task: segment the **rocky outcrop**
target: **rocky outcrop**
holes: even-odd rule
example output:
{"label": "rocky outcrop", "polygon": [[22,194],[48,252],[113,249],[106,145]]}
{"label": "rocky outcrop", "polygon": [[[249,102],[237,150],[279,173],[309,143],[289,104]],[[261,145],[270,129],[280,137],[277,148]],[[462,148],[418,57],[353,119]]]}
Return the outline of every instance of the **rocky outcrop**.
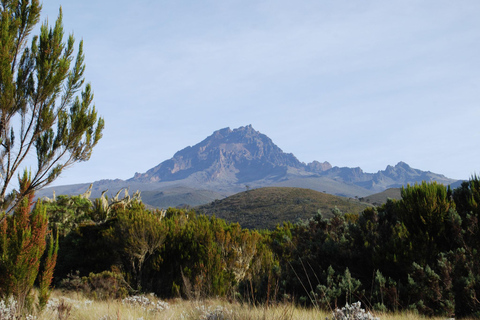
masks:
{"label": "rocky outcrop", "polygon": [[322,179],[327,178],[335,182],[363,188],[366,193],[380,192],[386,189],[423,181],[435,181],[445,184],[449,184],[456,181],[438,174],[411,168],[408,164],[401,162],[394,166],[388,166],[385,170],[374,173],[366,173],[361,168],[333,167],[330,163],[314,161],[308,164],[301,163],[293,154],[285,153],[268,137],[253,129],[251,125],[233,129],[225,128],[217,131],[196,145],[187,147],[179,151],[171,158],[142,174],[137,173],[130,181],[145,183],[162,183],[179,181],[190,186],[210,187],[216,189],[243,188],[246,184],[257,187],[266,186],[281,182],[303,179]]}
{"label": "rocky outcrop", "polygon": [[332,169],[332,165],[328,162],[326,161],[322,163],[321,163],[318,161],[314,161],[310,163],[308,163],[306,167],[308,171],[312,172],[316,172],[318,173]]}
{"label": "rocky outcrop", "polygon": [[255,130],[250,125],[233,130],[227,128],[216,131],[210,136],[193,147],[188,147],[176,153],[173,158],[165,161],[143,174],[136,174],[131,180],[146,182],[157,182],[179,180],[185,179],[193,175],[202,175],[206,182],[213,182],[244,183],[267,178],[273,179],[286,173],[288,167],[303,168],[304,165],[291,154],[284,153],[280,148],[273,143],[271,139]]}

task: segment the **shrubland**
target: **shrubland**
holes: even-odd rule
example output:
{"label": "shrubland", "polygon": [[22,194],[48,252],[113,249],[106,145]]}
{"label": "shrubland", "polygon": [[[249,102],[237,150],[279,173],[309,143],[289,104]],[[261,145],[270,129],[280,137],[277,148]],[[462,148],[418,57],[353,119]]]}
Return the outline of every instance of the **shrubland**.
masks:
{"label": "shrubland", "polygon": [[[104,195],[99,199],[90,200],[87,196],[60,196],[49,201],[37,201],[31,216],[40,207],[49,219],[48,230],[58,235],[58,257],[54,277],[54,286],[64,292],[78,293],[95,300],[124,299],[133,295],[151,293],[162,299],[186,299],[192,301],[217,298],[250,306],[269,306],[287,302],[300,307],[329,311],[359,301],[370,310],[377,312],[410,312],[426,316],[449,317],[479,317],[480,303],[477,298],[480,291],[479,225],[480,180],[474,176],[455,191],[437,183],[424,183],[403,188],[401,200],[390,200],[380,207],[367,208],[360,214],[343,214],[337,208],[327,220],[319,212],[314,218],[294,224],[286,222],[272,230],[250,230],[214,217],[207,217],[186,209],[149,210],[142,204],[139,195],[109,198]],[[10,293],[3,289],[3,295],[6,299]]]}
{"label": "shrubland", "polygon": [[[23,1],[8,0],[0,3],[0,209],[0,318],[10,319],[43,317],[54,308],[56,318],[65,319],[74,312],[73,304],[62,298],[52,298],[52,284],[66,295],[78,295],[120,311],[119,303],[131,305],[147,303],[142,294],[151,293],[162,299],[187,299],[192,302],[216,299],[242,306],[243,310],[261,308],[262,316],[225,311],[203,304],[185,310],[184,318],[233,319],[292,319],[297,310],[330,311],[361,301],[370,311],[448,317],[480,317],[480,227],[480,179],[474,176],[455,191],[434,182],[404,187],[401,200],[391,200],[379,207],[366,208],[361,214],[344,214],[337,207],[327,220],[320,212],[311,219],[297,223],[285,222],[272,230],[246,230],[238,224],[180,209],[149,210],[142,203],[139,194],[89,199],[88,194],[33,201],[35,192],[51,183],[69,166],[89,159],[93,149],[101,138],[104,122],[93,105],[93,90],[83,77],[85,67],[82,41],[75,57],[73,34],[65,42],[61,9],[53,27],[43,23],[38,36],[29,37],[40,19],[41,4],[37,0]],[[161,313],[166,305],[156,300],[147,305]],[[122,310],[113,315],[109,310],[101,319],[120,318]],[[266,316],[268,310],[285,310],[278,315]],[[29,166],[24,161],[33,155],[37,162]],[[88,318],[84,312],[77,318]],[[12,183],[18,175],[18,184]]]}

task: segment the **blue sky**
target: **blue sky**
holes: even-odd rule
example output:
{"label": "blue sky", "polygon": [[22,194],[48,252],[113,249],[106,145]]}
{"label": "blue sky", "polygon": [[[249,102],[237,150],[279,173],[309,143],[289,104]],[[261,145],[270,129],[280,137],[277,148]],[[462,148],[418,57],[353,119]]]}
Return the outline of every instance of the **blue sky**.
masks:
{"label": "blue sky", "polygon": [[367,172],[376,172],[402,160],[415,168],[440,173],[452,178],[467,179],[475,172],[480,173],[480,2],[476,0],[454,1],[431,0],[421,1],[282,1],[208,1],[69,1],[51,0],[43,4],[42,21],[55,22],[60,4],[63,9],[65,32],[74,34],[77,41],[83,38],[86,57],[86,79],[94,88],[96,108],[106,121],[104,136],[89,161],[70,168],[56,181],[57,185],[89,182],[102,179],[129,178],[136,172],[143,172],[172,157],[176,151],[199,142],[216,130],[227,127],[235,128],[249,124],[272,139],[283,151],[294,154],[301,162],[328,161],[334,166],[360,167]]}

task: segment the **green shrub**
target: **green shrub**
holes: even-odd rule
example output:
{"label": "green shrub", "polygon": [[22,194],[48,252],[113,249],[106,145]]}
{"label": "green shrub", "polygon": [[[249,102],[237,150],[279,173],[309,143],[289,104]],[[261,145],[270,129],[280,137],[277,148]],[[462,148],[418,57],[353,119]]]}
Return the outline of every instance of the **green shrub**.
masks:
{"label": "green shrub", "polygon": [[133,292],[131,288],[120,273],[111,271],[105,271],[98,273],[91,273],[86,277],[79,277],[78,272],[74,275],[68,275],[70,276],[61,282],[60,286],[61,290],[80,292],[93,299],[99,300],[116,299],[123,299]]}

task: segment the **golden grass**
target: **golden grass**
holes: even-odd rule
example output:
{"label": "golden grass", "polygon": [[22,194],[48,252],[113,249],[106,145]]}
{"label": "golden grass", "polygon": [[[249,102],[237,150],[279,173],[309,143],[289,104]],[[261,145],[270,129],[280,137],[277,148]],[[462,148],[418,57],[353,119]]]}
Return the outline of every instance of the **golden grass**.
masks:
{"label": "golden grass", "polygon": [[[323,320],[327,317],[332,316],[330,312],[295,307],[291,304],[279,304],[271,307],[253,306],[237,303],[231,303],[225,300],[213,299],[201,301],[188,301],[180,299],[167,300],[169,308],[161,311],[148,311],[149,307],[145,308],[124,304],[120,300],[98,301],[92,301],[79,294],[65,294],[59,291],[55,291],[51,300],[53,307],[46,308],[36,319],[41,320],[67,319],[96,320],[115,320],[119,319],[126,320],[135,320],[139,319],[146,320],[161,319],[159,320],[176,319],[194,320],[201,319],[209,319],[204,317],[208,312],[213,313],[217,310],[218,314],[223,314],[225,318],[219,317],[210,319],[251,320],[304,320],[319,319]],[[427,318],[412,313],[400,313],[396,314],[374,314],[382,320],[398,320],[402,319],[413,320]],[[150,300],[155,302],[160,300],[149,296]],[[434,320],[436,318],[428,318]]]}

